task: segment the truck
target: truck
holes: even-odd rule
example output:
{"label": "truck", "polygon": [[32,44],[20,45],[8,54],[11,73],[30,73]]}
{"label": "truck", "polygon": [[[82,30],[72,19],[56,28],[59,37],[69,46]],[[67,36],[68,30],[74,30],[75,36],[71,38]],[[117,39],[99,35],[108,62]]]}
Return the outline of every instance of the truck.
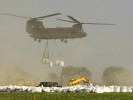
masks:
{"label": "truck", "polygon": [[60,86],[59,86],[57,82],[39,82],[41,83],[37,86],[49,87],[62,87]]}

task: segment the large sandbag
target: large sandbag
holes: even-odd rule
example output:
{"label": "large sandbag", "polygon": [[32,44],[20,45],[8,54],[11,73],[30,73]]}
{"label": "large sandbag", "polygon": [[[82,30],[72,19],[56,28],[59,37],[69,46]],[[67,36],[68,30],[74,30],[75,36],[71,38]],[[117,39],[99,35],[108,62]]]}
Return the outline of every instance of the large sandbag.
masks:
{"label": "large sandbag", "polygon": [[4,87],[2,86],[0,86],[0,92],[3,92]]}
{"label": "large sandbag", "polygon": [[27,92],[28,90],[28,86],[22,86],[23,92]]}
{"label": "large sandbag", "polygon": [[56,66],[59,66],[59,62],[61,61],[57,60],[56,61]]}
{"label": "large sandbag", "polygon": [[113,91],[114,87],[114,86],[109,86],[110,90],[110,92],[115,92]]}
{"label": "large sandbag", "polygon": [[103,92],[111,92],[110,88],[106,86],[104,86],[103,88],[102,86]]}
{"label": "large sandbag", "polygon": [[98,93],[103,93],[103,92],[102,88],[98,87],[96,88],[95,88],[93,92]]}
{"label": "large sandbag", "polygon": [[127,92],[127,87],[125,86],[121,86],[120,91],[121,92]]}
{"label": "large sandbag", "polygon": [[58,60],[56,60],[56,66],[58,66],[63,67],[64,65],[64,61]]}
{"label": "large sandbag", "polygon": [[42,92],[50,92],[50,87],[42,87]]}
{"label": "large sandbag", "polygon": [[9,85],[11,86],[8,86],[9,91],[13,91],[11,92],[15,91],[15,86]]}
{"label": "large sandbag", "polygon": [[42,87],[37,87],[36,90],[36,92],[42,92]]}
{"label": "large sandbag", "polygon": [[8,88],[8,86],[2,86],[2,92],[7,92]]}
{"label": "large sandbag", "polygon": [[43,64],[49,64],[50,60],[46,58],[45,57],[42,61]]}
{"label": "large sandbag", "polygon": [[132,87],[127,87],[126,93],[127,92],[132,92]]}
{"label": "large sandbag", "polygon": [[59,64],[60,67],[63,67],[64,65],[64,61],[60,61]]}
{"label": "large sandbag", "polygon": [[53,62],[51,60],[49,63],[50,68],[51,67],[53,67]]}
{"label": "large sandbag", "polygon": [[114,92],[120,92],[120,86],[114,86],[113,91]]}

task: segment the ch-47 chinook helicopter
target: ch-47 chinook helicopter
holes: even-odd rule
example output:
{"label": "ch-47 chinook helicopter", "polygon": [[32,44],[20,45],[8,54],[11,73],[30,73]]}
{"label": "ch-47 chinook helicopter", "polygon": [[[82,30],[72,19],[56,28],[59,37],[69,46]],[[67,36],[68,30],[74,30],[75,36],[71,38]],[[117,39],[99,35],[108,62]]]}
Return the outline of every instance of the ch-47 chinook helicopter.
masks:
{"label": "ch-47 chinook helicopter", "polygon": [[54,39],[61,39],[61,41],[66,43],[67,41],[67,39],[81,38],[86,36],[87,35],[84,31],[82,27],[82,24],[86,24],[101,25],[116,25],[114,24],[98,23],[82,23],[77,20],[71,16],[66,16],[72,20],[72,21],[65,20],[61,19],[57,19],[57,20],[64,21],[68,22],[75,23],[72,27],[62,27],[50,28],[46,28],[43,26],[43,22],[39,20],[43,20],[41,19],[45,18],[61,14],[62,13],[57,13],[44,16],[32,18],[33,17],[28,17],[13,15],[12,14],[0,13],[1,14],[11,16],[24,18],[28,18],[29,20],[27,21],[26,30],[30,35],[29,36],[35,39],[34,40],[35,42],[38,38],[38,42],[41,42],[42,39],[47,39],[45,40]]}

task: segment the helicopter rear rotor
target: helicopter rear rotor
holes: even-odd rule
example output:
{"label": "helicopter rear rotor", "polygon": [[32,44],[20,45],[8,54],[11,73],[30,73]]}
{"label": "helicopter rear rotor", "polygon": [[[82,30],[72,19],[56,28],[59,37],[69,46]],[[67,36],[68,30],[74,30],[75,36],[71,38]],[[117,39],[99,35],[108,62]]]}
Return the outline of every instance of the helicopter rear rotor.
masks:
{"label": "helicopter rear rotor", "polygon": [[67,22],[80,24],[85,24],[98,25],[117,25],[115,24],[102,23],[87,23],[81,22],[77,20],[73,17],[71,16],[67,16],[68,18],[72,20],[72,21],[60,19],[56,19],[58,20]]}

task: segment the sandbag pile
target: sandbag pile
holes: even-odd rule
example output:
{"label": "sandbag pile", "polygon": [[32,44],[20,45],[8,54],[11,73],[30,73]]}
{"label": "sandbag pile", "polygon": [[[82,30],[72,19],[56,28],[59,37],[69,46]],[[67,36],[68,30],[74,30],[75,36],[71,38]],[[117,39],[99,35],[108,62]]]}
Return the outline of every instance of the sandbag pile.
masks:
{"label": "sandbag pile", "polygon": [[59,93],[64,92],[75,92],[73,93],[80,92],[95,93],[101,93],[116,92],[133,92],[133,86],[127,86],[129,87],[125,86],[97,86],[99,85],[95,86],[85,86],[87,85],[79,86],[73,86],[57,87],[46,87],[40,86],[42,87],[27,86],[21,86],[12,85],[8,86],[0,86],[0,92],[61,92]]}

